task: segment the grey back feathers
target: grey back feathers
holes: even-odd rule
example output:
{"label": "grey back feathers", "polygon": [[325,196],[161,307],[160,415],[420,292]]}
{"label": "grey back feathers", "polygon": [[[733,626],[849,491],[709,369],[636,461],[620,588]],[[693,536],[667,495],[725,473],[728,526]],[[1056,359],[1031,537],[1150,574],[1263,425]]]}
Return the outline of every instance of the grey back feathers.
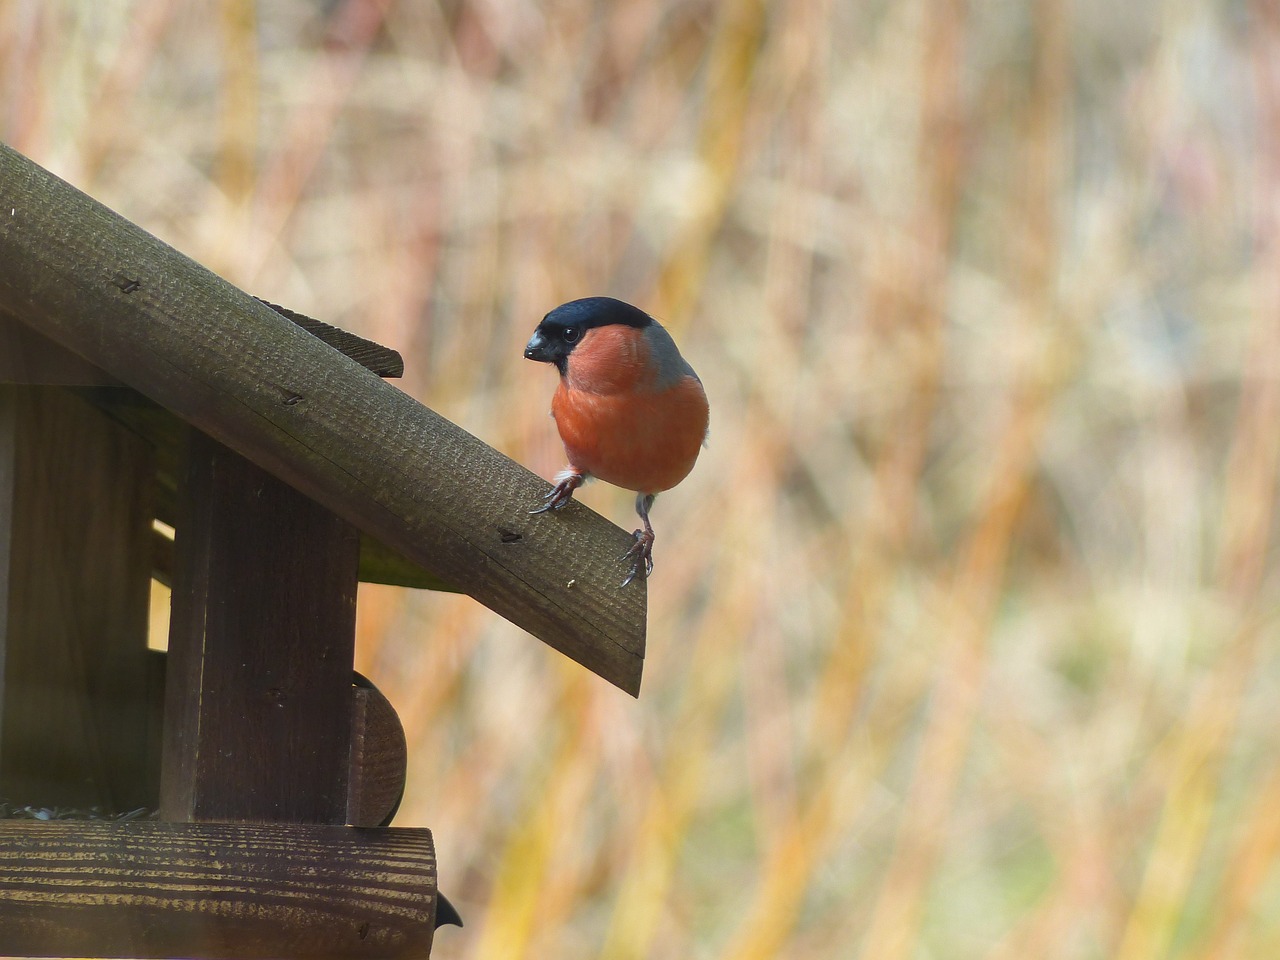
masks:
{"label": "grey back feathers", "polygon": [[673,339],[663,326],[655,320],[651,320],[649,325],[644,328],[644,337],[648,340],[654,365],[658,373],[655,388],[660,390],[673,386],[686,376],[691,376],[695,379],[699,379],[691,366],[681,355]]}

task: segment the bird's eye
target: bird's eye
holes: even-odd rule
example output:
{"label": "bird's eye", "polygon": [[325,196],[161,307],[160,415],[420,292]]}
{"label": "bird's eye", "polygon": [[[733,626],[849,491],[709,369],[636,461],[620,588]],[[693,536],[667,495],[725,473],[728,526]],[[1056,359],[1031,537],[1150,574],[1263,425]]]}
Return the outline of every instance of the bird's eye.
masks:
{"label": "bird's eye", "polygon": [[577,327],[568,327],[563,330],[562,337],[565,343],[574,343],[579,339],[580,331]]}

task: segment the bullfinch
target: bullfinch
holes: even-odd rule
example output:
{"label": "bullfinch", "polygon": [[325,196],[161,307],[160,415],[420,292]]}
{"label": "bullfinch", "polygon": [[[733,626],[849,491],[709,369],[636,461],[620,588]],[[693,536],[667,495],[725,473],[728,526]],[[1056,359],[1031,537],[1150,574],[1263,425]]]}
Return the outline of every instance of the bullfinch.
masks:
{"label": "bullfinch", "polygon": [[523,351],[527,359],[554,364],[560,375],[551,410],[569,462],[535,514],[561,508],[587,479],[595,477],[636,493],[636,509],[644,528],[634,531],[635,544],[620,558],[632,563],[622,587],[651,572],[654,534],[648,514],[657,494],[675,486],[689,474],[707,437],[710,410],[702,383],[663,326],[639,308],[611,297],[593,297],[567,302],[545,315]]}

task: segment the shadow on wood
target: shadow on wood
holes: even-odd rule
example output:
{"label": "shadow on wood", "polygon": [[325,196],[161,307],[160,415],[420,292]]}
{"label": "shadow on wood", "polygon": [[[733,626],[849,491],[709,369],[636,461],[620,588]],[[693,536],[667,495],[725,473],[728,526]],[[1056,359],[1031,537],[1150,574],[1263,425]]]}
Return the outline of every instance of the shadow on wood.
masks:
{"label": "shadow on wood", "polygon": [[77,398],[57,387],[16,387],[0,384],[0,680],[0,797],[52,806],[96,806],[119,811],[154,803],[157,768],[149,750],[149,668],[145,642],[150,571],[151,484],[152,457],[146,444]]}

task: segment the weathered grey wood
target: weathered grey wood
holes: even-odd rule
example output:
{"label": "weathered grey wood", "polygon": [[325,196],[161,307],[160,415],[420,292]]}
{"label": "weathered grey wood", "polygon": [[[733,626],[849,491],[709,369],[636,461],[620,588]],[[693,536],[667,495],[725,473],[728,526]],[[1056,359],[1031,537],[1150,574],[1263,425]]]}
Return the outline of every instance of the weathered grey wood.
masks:
{"label": "weathered grey wood", "polygon": [[[119,382],[77,355],[42,337],[9,315],[0,312],[0,382],[36,385],[119,386]],[[397,378],[403,375],[403,359],[397,351],[279,305],[256,298],[315,337],[384,378]]]}
{"label": "weathered grey wood", "polygon": [[[0,383],[81,387],[80,395],[152,445],[156,456],[157,518],[172,525],[179,456],[187,427],[182,420],[65,348],[41,335],[8,314],[0,313]],[[456,589],[367,534],[361,535],[361,581],[449,592]],[[272,309],[382,377],[401,377],[404,364],[398,352],[270,303]],[[154,572],[156,578],[169,587],[170,567],[167,548],[161,543]]]}
{"label": "weathered grey wood", "polygon": [[[83,389],[79,394],[152,445],[156,461],[156,518],[171,526],[175,525],[178,480],[184,468],[182,458],[189,427],[173,414],[129,388]],[[453,587],[365,532],[361,532],[360,581],[439,591],[456,591]],[[159,543],[165,537],[156,533],[153,576],[167,586],[171,586],[172,565],[171,543]]]}
{"label": "weathered grey wood", "polygon": [[189,443],[189,472],[180,492],[169,647],[160,814],[167,820],[239,820],[345,824],[352,721],[351,692],[359,541],[354,527],[219,443],[195,431]]}
{"label": "weathered grey wood", "polygon": [[158,765],[148,748],[147,648],[151,458],[146,444],[61,388],[0,386],[0,797],[43,806],[100,806],[118,811],[156,803]]}
{"label": "weathered grey wood", "polygon": [[631,543],[630,535],[576,502],[555,515],[529,516],[548,484],[243,293],[7,147],[0,147],[0,307],[171,410],[428,570],[631,693],[638,693],[644,650],[646,585],[640,580],[621,590],[619,557]]}
{"label": "weathered grey wood", "polygon": [[0,821],[0,950],[11,955],[39,957],[180,957],[254,960],[269,958],[423,958],[430,953],[435,920],[436,870],[431,834],[425,829],[366,830],[308,825],[200,824]]}

